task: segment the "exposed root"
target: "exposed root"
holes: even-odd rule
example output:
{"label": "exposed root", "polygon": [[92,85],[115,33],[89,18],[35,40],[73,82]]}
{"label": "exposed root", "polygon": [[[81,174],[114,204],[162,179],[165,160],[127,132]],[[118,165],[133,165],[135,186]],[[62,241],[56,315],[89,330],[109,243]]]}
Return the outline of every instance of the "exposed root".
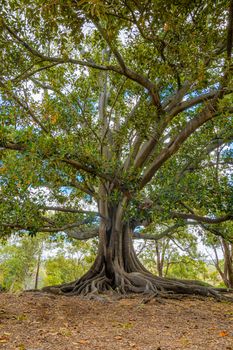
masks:
{"label": "exposed root", "polygon": [[55,294],[60,294],[69,296],[78,295],[92,297],[98,296],[108,291],[113,291],[121,295],[125,295],[131,293],[140,293],[145,296],[144,303],[146,303],[155,298],[175,299],[179,300],[187,296],[195,295],[202,298],[207,297],[212,297],[216,300],[219,301],[223,300],[233,302],[233,298],[221,293],[226,293],[226,289],[216,289],[208,286],[204,286],[197,282],[193,281],[185,281],[162,278],[154,276],[152,274],[145,272],[127,272],[121,269],[116,269],[114,277],[111,279],[106,276],[104,267],[99,273],[88,273],[80,279],[74,282],[58,286],[47,287],[43,288],[43,291]]}

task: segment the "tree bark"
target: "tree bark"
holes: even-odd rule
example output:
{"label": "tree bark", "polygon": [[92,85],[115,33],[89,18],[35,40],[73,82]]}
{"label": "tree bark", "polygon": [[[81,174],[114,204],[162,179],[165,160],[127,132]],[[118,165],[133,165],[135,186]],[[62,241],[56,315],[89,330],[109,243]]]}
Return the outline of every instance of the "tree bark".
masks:
{"label": "tree bark", "polygon": [[37,259],[36,271],[35,278],[35,282],[34,289],[38,289],[39,277],[40,272],[41,260],[43,248],[43,243],[42,241],[41,246],[39,249]]}
{"label": "tree bark", "polygon": [[106,198],[106,194],[103,190],[99,205],[100,218],[99,244],[98,253],[94,264],[86,274],[76,281],[58,286],[48,287],[44,288],[45,291],[53,291],[58,289],[60,294],[77,295],[83,295],[101,293],[105,292],[109,290],[113,290],[121,294],[132,293],[142,293],[155,296],[173,297],[177,294],[187,295],[196,294],[204,296],[212,296],[220,299],[220,294],[216,289],[202,286],[200,282],[176,280],[155,276],[145,269],[137,257],[133,245],[132,237],[133,233],[132,229],[124,216],[127,203],[127,197],[116,204],[110,205]]}
{"label": "tree bark", "polygon": [[231,245],[223,239],[222,240],[224,256],[224,282],[228,288],[233,288],[233,268],[232,249],[232,245]]}
{"label": "tree bark", "polygon": [[155,243],[156,253],[156,258],[157,266],[158,276],[161,277],[163,276],[163,263],[162,258],[160,253],[159,244],[158,242]]}

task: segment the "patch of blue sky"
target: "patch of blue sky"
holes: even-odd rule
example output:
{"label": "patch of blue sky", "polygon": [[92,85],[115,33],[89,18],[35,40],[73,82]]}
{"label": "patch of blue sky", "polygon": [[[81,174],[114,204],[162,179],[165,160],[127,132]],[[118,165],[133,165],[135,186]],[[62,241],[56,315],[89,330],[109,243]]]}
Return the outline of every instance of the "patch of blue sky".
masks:
{"label": "patch of blue sky", "polygon": [[144,226],[136,226],[134,230],[135,235],[136,234],[140,234],[144,229]]}
{"label": "patch of blue sky", "polygon": [[80,182],[84,182],[84,179],[82,175],[78,174],[76,177],[76,180]]}
{"label": "patch of blue sky", "polygon": [[85,194],[84,197],[85,201],[89,202],[87,203],[92,203],[92,196],[88,194]]}
{"label": "patch of blue sky", "polygon": [[192,91],[186,95],[185,95],[183,99],[184,101],[189,99],[190,98],[196,97],[201,95],[209,93],[211,91],[218,90],[220,86],[220,83],[215,83],[217,84],[214,84],[210,86],[200,90],[196,90]]}
{"label": "patch of blue sky", "polygon": [[61,188],[59,189],[62,194],[68,196],[70,195],[73,190],[72,189],[72,188],[65,186],[61,186],[63,187],[59,187]]}

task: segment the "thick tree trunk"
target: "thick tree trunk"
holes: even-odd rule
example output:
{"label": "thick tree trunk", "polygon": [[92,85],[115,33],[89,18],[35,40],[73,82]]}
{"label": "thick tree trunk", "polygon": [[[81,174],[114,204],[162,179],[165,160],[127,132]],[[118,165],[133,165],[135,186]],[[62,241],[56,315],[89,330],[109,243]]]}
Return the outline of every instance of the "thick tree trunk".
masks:
{"label": "thick tree trunk", "polygon": [[187,295],[194,294],[219,298],[219,293],[215,289],[203,286],[200,282],[173,280],[155,276],[145,269],[137,257],[133,246],[132,235],[132,231],[129,225],[124,219],[124,208],[126,204],[126,198],[116,206],[108,206],[107,201],[101,201],[99,207],[101,218],[99,237],[99,247],[97,256],[93,265],[87,273],[77,281],[59,286],[44,288],[48,291],[53,291],[58,289],[60,293],[71,295],[84,295],[105,292],[109,290],[114,290],[119,293],[123,294],[130,293],[143,293],[154,296],[160,296],[171,297],[177,294]]}
{"label": "thick tree trunk", "polygon": [[138,259],[134,250],[132,239],[132,232],[128,224],[123,219],[123,210],[125,202],[124,200],[116,206],[108,208],[106,209],[104,201],[100,206],[101,219],[99,237],[99,245],[97,257],[92,267],[76,284],[75,289],[69,285],[63,287],[61,291],[71,291],[72,293],[83,294],[98,291],[115,290],[121,293],[134,292],[143,292],[147,289],[147,284],[150,285],[150,289],[154,292],[156,291],[149,279],[146,283],[146,279],[139,275],[140,273],[147,275],[151,278],[153,277],[143,266]]}
{"label": "thick tree trunk", "polygon": [[127,197],[122,197],[118,202],[113,200],[109,201],[110,193],[112,193],[111,184],[105,184],[100,186],[98,207],[100,216],[99,241],[98,253],[95,262],[88,272],[82,277],[76,281],[59,286],[43,288],[45,290],[54,292],[58,290],[60,293],[72,295],[84,295],[104,292],[109,290],[113,290],[121,294],[130,293],[145,293],[155,296],[165,296],[177,294],[197,294],[206,296],[210,295],[219,298],[219,293],[212,288],[205,287],[198,282],[174,280],[155,276],[145,269],[137,257],[133,246],[132,233],[132,229],[125,215],[128,202]]}

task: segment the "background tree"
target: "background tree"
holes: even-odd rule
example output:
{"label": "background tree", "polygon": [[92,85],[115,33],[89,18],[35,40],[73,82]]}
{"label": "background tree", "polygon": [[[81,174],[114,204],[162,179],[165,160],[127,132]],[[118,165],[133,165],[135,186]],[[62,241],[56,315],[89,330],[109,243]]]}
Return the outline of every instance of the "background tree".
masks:
{"label": "background tree", "polygon": [[[227,196],[233,189],[226,175],[224,203],[220,211],[217,205],[209,205],[209,188],[202,192],[204,178],[200,180],[200,188],[193,188],[195,196],[187,199],[184,191],[192,185],[187,173],[196,172],[197,164],[202,164],[217,147],[227,144],[232,140],[232,79],[233,1],[185,2],[175,5],[160,1],[105,1],[33,2],[23,1],[4,2],[1,11],[1,108],[1,228],[3,234],[23,230],[31,233],[63,231],[80,239],[99,234],[99,247],[96,259],[91,269],[79,280],[59,287],[62,293],[84,294],[113,288],[121,292],[151,292],[162,295],[166,291],[184,293],[217,294],[212,290],[198,285],[163,279],[151,275],[138,260],[132,244],[132,233],[137,225],[172,220],[173,224],[164,234],[185,223],[215,225],[232,219],[232,203]],[[57,214],[49,215],[51,210]]]}
{"label": "background tree", "polygon": [[95,239],[87,242],[79,241],[72,239],[68,239],[63,235],[59,234],[55,236],[48,237],[39,233],[36,237],[31,237],[27,235],[23,235],[15,237],[11,237],[1,243],[0,250],[1,255],[0,262],[0,284],[2,289],[10,292],[28,289],[37,289],[49,284],[60,284],[65,282],[82,276],[90,267],[95,259],[97,243]]}
{"label": "background tree", "polygon": [[55,243],[57,250],[56,255],[50,257],[45,260],[44,266],[46,274],[46,277],[44,278],[43,285],[48,285],[61,284],[66,282],[80,277],[90,268],[94,261],[97,251],[97,245],[95,240],[85,242],[77,241],[73,239],[69,240],[63,238],[62,240]]}
{"label": "background tree", "polygon": [[[227,241],[222,237],[217,237],[210,233],[204,237],[204,243],[209,247],[210,247],[213,252],[213,254],[211,254],[211,258],[214,264],[216,269],[221,277],[221,278],[226,287],[232,288],[233,286],[233,250],[232,243]],[[231,233],[232,231],[232,226],[230,225],[225,225],[225,231],[230,230]]]}
{"label": "background tree", "polygon": [[139,245],[138,251],[139,251],[138,255],[142,260],[147,268],[161,277],[168,277],[192,279],[197,279],[204,280],[203,275],[207,274],[207,269],[203,260],[205,259],[203,258],[198,250],[198,240],[196,236],[184,230],[163,238],[157,241],[153,241],[153,237],[151,234],[151,239]]}
{"label": "background tree", "polygon": [[1,256],[0,260],[1,264],[0,271],[0,283],[3,289],[11,291],[18,291],[23,289],[34,288],[35,285],[38,284],[36,273],[36,269],[38,266],[38,257],[41,255],[42,241],[41,237],[35,237],[28,239],[17,239],[6,242],[1,246],[0,250]]}

